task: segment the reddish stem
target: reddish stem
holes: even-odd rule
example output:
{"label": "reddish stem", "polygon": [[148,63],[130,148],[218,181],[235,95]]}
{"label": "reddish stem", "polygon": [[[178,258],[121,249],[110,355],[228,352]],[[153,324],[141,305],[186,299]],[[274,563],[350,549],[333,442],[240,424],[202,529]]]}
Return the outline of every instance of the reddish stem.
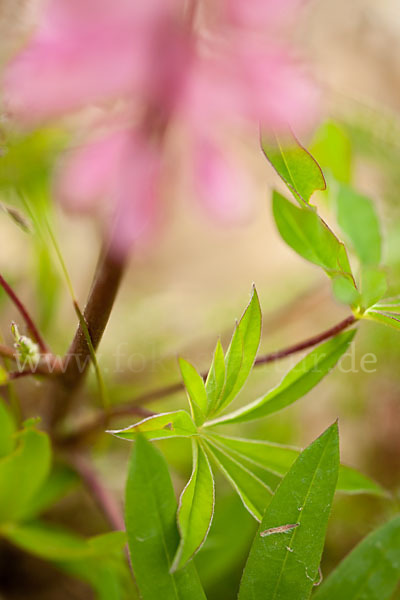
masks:
{"label": "reddish stem", "polygon": [[24,305],[18,297],[10,286],[0,274],[0,285],[1,285],[20,313],[25,322],[29,332],[37,343],[42,353],[46,354],[50,352],[40,333],[33,320]]}
{"label": "reddish stem", "polygon": [[[133,402],[113,407],[107,413],[103,413],[93,419],[91,423],[87,424],[80,429],[62,438],[61,443],[69,445],[73,445],[91,439],[92,435],[98,431],[105,428],[111,420],[120,417],[132,415],[136,415],[144,417],[154,414],[141,407],[143,404],[151,402],[161,398],[169,396],[184,389],[184,382],[177,382],[168,386],[147,392],[136,398]],[[345,330],[357,321],[356,317],[351,315],[334,326],[317,335],[295,345],[258,357],[253,365],[258,366],[264,365],[282,359],[306,349],[313,347]],[[207,372],[201,374],[204,380],[207,376]]]}

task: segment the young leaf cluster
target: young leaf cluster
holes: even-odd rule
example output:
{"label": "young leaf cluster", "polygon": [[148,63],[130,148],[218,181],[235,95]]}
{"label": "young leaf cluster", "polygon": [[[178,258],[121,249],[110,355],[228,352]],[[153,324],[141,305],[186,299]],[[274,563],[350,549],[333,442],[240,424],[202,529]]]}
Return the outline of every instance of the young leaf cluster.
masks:
{"label": "young leaf cluster", "polygon": [[[193,466],[191,476],[180,497],[177,513],[177,527],[180,541],[170,562],[171,573],[180,571],[203,545],[210,528],[214,511],[214,468],[218,468],[238,494],[246,508],[256,520],[261,521],[274,492],[298,455],[298,450],[264,441],[227,437],[215,432],[216,426],[253,420],[273,414],[289,406],[309,392],[330,372],[348,348],[355,334],[355,329],[344,332],[319,345],[289,371],[278,385],[260,398],[231,413],[224,412],[239,393],[247,379],[253,366],[261,337],[261,310],[258,296],[254,287],[249,305],[234,330],[228,350],[224,353],[219,341],[216,346],[211,367],[205,381],[192,365],[181,358],[179,362],[190,408],[190,414],[184,410],[154,415],[124,429],[111,431],[117,437],[128,440],[146,439],[157,440],[174,437],[191,438],[193,450]],[[340,470],[338,489],[350,493],[368,493],[382,495],[383,491],[377,484],[349,467],[341,466]]]}
{"label": "young leaf cluster", "polygon": [[[400,301],[396,299],[380,302],[387,291],[387,279],[382,263],[382,241],[381,226],[375,206],[370,198],[356,191],[351,185],[351,152],[350,143],[343,131],[335,123],[326,123],[317,134],[313,146],[316,156],[327,170],[328,189],[329,197],[337,216],[337,223],[346,241],[347,248],[321,217],[316,208],[310,202],[312,193],[326,189],[325,179],[318,163],[292,134],[283,141],[278,138],[273,141],[262,139],[262,147],[265,155],[292,194],[298,206],[274,190],[272,203],[274,220],[282,238],[295,252],[308,261],[322,268],[332,281],[334,295],[340,301],[349,305],[357,318],[367,318],[399,329]],[[357,262],[357,270],[355,274],[349,262],[349,249]]]}

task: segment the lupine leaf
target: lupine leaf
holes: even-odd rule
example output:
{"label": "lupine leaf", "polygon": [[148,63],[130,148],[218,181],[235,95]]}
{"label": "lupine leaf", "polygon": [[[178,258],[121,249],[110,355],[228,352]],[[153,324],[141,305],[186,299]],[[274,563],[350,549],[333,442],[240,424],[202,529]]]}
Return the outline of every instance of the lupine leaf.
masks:
{"label": "lupine leaf", "polygon": [[14,448],[15,444],[14,434],[16,429],[14,421],[10,411],[2,399],[0,397],[0,458],[1,458],[11,453]]}
{"label": "lupine leaf", "polygon": [[280,383],[265,396],[260,398],[236,411],[206,423],[206,426],[212,426],[217,424],[249,421],[263,417],[279,411],[293,403],[307,393],[319,383],[324,376],[328,374],[348,348],[355,334],[355,329],[342,333],[318,346],[289,371]]}
{"label": "lupine leaf", "polygon": [[220,340],[218,340],[214,353],[213,360],[206,381],[206,388],[208,400],[208,412],[212,414],[217,405],[223,389],[225,381],[225,363],[223,349]]}
{"label": "lupine leaf", "polygon": [[389,600],[400,580],[400,517],[398,516],[370,534],[351,552],[329,576],[314,596],[315,600],[335,600],[339,598],[347,600]]}
{"label": "lupine leaf", "polygon": [[[211,438],[225,447],[236,455],[238,461],[242,457],[254,465],[268,470],[272,473],[277,474],[280,478],[285,475],[300,454],[301,450],[294,448],[266,441],[230,437],[212,434]],[[336,491],[351,494],[368,494],[378,496],[386,496],[387,492],[373,480],[351,467],[344,465],[340,465]]]}
{"label": "lupine leaf", "polygon": [[179,362],[180,369],[190,405],[193,418],[196,424],[201,425],[204,421],[206,414],[207,414],[208,402],[207,394],[203,378],[189,362],[180,357]]}
{"label": "lupine leaf", "polygon": [[271,498],[272,493],[269,487],[259,478],[233,458],[226,452],[222,451],[219,447],[212,443],[212,439],[208,438],[206,444],[206,450],[214,460],[221,471],[225,476],[239,495],[245,507],[256,520],[260,521],[264,513],[265,509]]}
{"label": "lupine leaf", "polygon": [[266,157],[281,178],[295,197],[301,203],[308,203],[311,196],[316,190],[326,190],[326,183],[321,168],[313,157],[299,142],[295,136],[291,133],[290,138],[282,139],[275,135],[275,143],[269,142],[265,136],[262,140],[262,148]]}
{"label": "lupine leaf", "polygon": [[253,366],[256,356],[260,341],[262,320],[261,311],[258,295],[254,287],[250,302],[236,327],[229,347],[225,358],[226,372],[225,385],[220,399],[217,406],[216,412],[220,412],[232,401],[242,388]]}
{"label": "lupine leaf", "polygon": [[190,558],[196,554],[203,544],[208,534],[214,511],[214,478],[208,458],[199,443],[193,441],[193,470],[189,481],[182,493],[180,498],[177,518],[181,539],[172,567],[172,571],[176,571],[184,566]]}
{"label": "lupine leaf", "polygon": [[184,410],[173,411],[175,412],[161,413],[147,418],[135,424],[123,429],[117,430],[111,430],[107,432],[119,438],[130,440],[135,440],[140,433],[149,440],[155,440],[173,437],[190,437],[197,434],[197,428],[189,414]]}
{"label": "lupine leaf", "polygon": [[0,522],[9,522],[16,521],[24,517],[29,511],[30,503],[45,481],[49,473],[51,460],[51,449],[48,436],[31,425],[27,425],[18,435],[16,447],[12,453],[0,459]]}
{"label": "lupine leaf", "polygon": [[176,520],[177,503],[167,465],[165,460],[156,448],[143,437],[139,436],[133,449],[126,488],[125,521],[132,566],[141,596],[143,600],[205,600],[205,596],[195,568],[192,562],[178,571],[171,573],[171,566],[179,544],[179,536]]}
{"label": "lupine leaf", "polygon": [[351,243],[362,264],[369,266],[375,266],[379,265],[381,258],[381,246],[382,242],[379,221],[372,201],[367,197],[346,186],[341,186],[337,198],[337,213],[338,223],[344,233]]}
{"label": "lupine leaf", "polygon": [[313,584],[319,579],[319,567],[330,511],[338,474],[339,458],[338,431],[336,423],[302,452],[302,453],[286,475],[270,503],[254,540],[242,578],[238,600],[252,600],[256,598],[267,598],[271,600],[309,600]]}
{"label": "lupine leaf", "polygon": [[345,247],[312,207],[298,207],[274,190],[273,197],[273,215],[279,232],[284,241],[296,252],[305,259],[323,268],[330,278],[344,277],[352,282],[353,278]]}

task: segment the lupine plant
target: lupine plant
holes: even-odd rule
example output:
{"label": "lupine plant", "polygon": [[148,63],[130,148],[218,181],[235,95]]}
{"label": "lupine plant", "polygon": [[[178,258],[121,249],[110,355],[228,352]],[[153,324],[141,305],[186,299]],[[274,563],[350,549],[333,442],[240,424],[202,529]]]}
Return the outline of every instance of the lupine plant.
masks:
{"label": "lupine plant", "polygon": [[[0,537],[5,556],[35,556],[75,580],[84,581],[100,600],[193,600],[206,598],[200,566],[213,563],[213,538],[219,494],[226,482],[237,495],[240,515],[248,513],[253,540],[240,575],[238,600],[391,600],[400,580],[400,521],[396,497],[371,477],[340,461],[338,420],[303,450],[271,439],[254,439],[245,425],[288,410],[314,390],[324,404],[323,383],[355,342],[358,330],[376,323],[400,329],[400,303],[384,263],[382,227],[374,201],[355,188],[349,149],[351,142],[344,127],[330,120],[316,129],[306,150],[292,131],[309,131],[317,99],[316,90],[286,48],[276,42],[276,33],[298,8],[298,1],[219,0],[212,6],[194,1],[154,0],[144,3],[125,0],[49,0],[34,35],[6,68],[3,80],[4,105],[12,125],[5,126],[0,172],[3,213],[30,239],[36,270],[34,281],[39,298],[36,316],[26,305],[13,277],[0,275],[1,301],[13,304],[19,317],[12,321],[0,347]],[[167,193],[169,140],[180,127],[184,131],[185,149],[196,197],[221,221],[238,219],[247,210],[246,183],[232,165],[225,138],[227,128],[258,141],[267,173],[277,178],[270,200],[272,217],[283,243],[330,278],[333,298],[349,312],[343,320],[315,336],[268,354],[261,354],[262,310],[256,286],[227,346],[215,337],[215,349],[205,373],[183,357],[178,358],[181,379],[165,387],[161,383],[121,404],[96,354],[132,250],[157,232],[162,203]],[[53,194],[70,210],[97,218],[103,245],[85,309],[81,309],[57,236],[51,198]],[[385,505],[388,519],[373,530],[326,577],[320,564],[335,494],[365,496]],[[57,508],[83,482],[108,524],[86,535],[57,517]],[[90,452],[95,447],[104,453],[133,444],[126,477],[124,511],[92,464]],[[50,348],[46,335],[54,323],[57,300],[62,294],[62,278],[76,316],[77,329],[66,355],[58,356]],[[245,386],[254,369],[303,353],[277,385],[254,398]],[[182,454],[193,465],[187,483],[178,489],[169,455],[160,451],[181,437],[187,440]],[[231,541],[242,536],[241,522],[234,519],[221,527],[218,552],[229,557]],[[173,410],[153,413],[145,405],[186,391],[187,407],[179,400]],[[99,112],[79,120],[79,146],[75,121],[63,125],[54,121],[74,111],[96,105]],[[37,379],[43,380],[41,408],[28,406]],[[82,386],[91,364],[95,380]],[[131,419],[123,428],[115,422],[122,418]],[[81,419],[82,404],[91,418]]]}

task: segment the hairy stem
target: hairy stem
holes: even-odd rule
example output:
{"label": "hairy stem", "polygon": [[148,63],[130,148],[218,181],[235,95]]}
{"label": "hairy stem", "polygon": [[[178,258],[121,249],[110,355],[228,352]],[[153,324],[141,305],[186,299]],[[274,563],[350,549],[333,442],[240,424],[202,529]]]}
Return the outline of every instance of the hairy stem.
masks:
{"label": "hairy stem", "polygon": [[46,354],[50,352],[40,333],[38,329],[26,308],[22,302],[18,297],[11,287],[5,280],[0,273],[0,284],[1,286],[14,304],[20,313],[26,324],[28,330],[30,334],[34,339],[37,343],[42,353]]}
{"label": "hairy stem", "polygon": [[[86,442],[91,439],[94,434],[102,429],[105,429],[112,420],[119,417],[131,415],[146,416],[153,414],[142,407],[142,405],[174,394],[184,389],[183,382],[176,382],[176,383],[144,393],[136,398],[131,402],[121,405],[113,407],[106,413],[102,413],[91,421],[76,431],[65,436],[60,440],[63,444],[72,445]],[[259,366],[271,363],[320,344],[320,343],[333,337],[353,325],[358,320],[352,314],[345,319],[334,326],[315,336],[309,338],[299,343],[271,353],[258,357],[255,361],[255,366]],[[206,379],[208,372],[202,374],[203,379]]]}

